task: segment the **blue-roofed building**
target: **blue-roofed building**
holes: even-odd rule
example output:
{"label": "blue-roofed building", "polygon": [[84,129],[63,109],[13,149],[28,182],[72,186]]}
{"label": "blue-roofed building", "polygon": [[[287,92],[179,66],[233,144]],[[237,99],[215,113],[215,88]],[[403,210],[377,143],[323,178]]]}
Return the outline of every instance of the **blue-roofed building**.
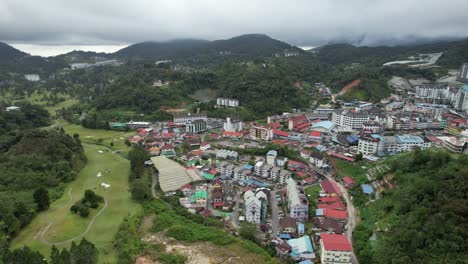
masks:
{"label": "blue-roofed building", "polygon": [[327,121],[320,121],[311,126],[312,130],[324,132],[328,132],[332,130],[336,125],[334,122],[326,120]]}
{"label": "blue-roofed building", "polygon": [[285,240],[289,240],[291,239],[291,235],[286,233],[281,233],[280,235],[279,233],[279,238]]}
{"label": "blue-roofed building", "polygon": [[298,263],[299,264],[313,264],[313,262],[312,261],[308,259],[309,260],[305,260]]}
{"label": "blue-roofed building", "polygon": [[316,149],[321,152],[322,151],[326,149],[326,147],[322,145],[319,145],[315,146]]}
{"label": "blue-roofed building", "polygon": [[252,171],[254,167],[255,166],[249,165],[251,164],[247,164],[242,167],[246,170],[248,170]]}
{"label": "blue-roofed building", "polygon": [[291,239],[287,241],[287,244],[290,245],[292,249],[290,255],[294,260],[313,260],[315,259],[315,255],[311,240],[310,241],[310,236],[306,235],[295,239]]}
{"label": "blue-roofed building", "polygon": [[348,135],[346,138],[347,142],[351,145],[353,145],[357,144],[359,139],[358,138],[356,135]]}
{"label": "blue-roofed building", "polygon": [[324,214],[324,210],[322,209],[316,209],[316,216],[323,216]]}
{"label": "blue-roofed building", "polygon": [[370,194],[374,192],[374,191],[371,185],[367,184],[361,184],[361,187],[364,194]]}
{"label": "blue-roofed building", "polygon": [[409,144],[414,144],[423,143],[424,141],[421,137],[412,135],[397,135],[395,137],[398,143]]}
{"label": "blue-roofed building", "polygon": [[305,227],[303,223],[299,222],[297,222],[297,229],[298,235],[303,235],[305,232]]}

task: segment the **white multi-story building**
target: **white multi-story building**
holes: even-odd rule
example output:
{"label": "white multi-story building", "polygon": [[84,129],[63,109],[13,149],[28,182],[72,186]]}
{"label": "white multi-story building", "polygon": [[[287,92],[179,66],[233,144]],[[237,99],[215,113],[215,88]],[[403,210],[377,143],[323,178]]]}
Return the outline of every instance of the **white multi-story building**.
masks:
{"label": "white multi-story building", "polygon": [[246,221],[249,222],[253,223],[260,224],[261,218],[261,206],[262,206],[261,202],[255,195],[252,191],[249,190],[244,193],[244,212]]}
{"label": "white multi-story building", "polygon": [[192,122],[196,120],[202,120],[206,122],[208,119],[206,113],[178,113],[174,114],[174,123],[178,125],[184,125],[190,122]]}
{"label": "white multi-story building", "polygon": [[263,175],[262,174],[264,163],[263,161],[259,161],[255,164],[254,169],[254,171],[255,175],[259,176]]}
{"label": "white multi-story building", "polygon": [[271,171],[273,167],[272,165],[267,164],[263,166],[262,171],[261,177],[264,178],[269,178],[271,173]]}
{"label": "white multi-story building", "polygon": [[457,81],[468,84],[468,63],[463,63],[460,68],[459,75],[457,77]]}
{"label": "white multi-story building", "polygon": [[200,119],[198,120],[190,121],[186,123],[186,132],[193,133],[198,133],[203,132],[207,130],[207,122]]}
{"label": "white multi-story building", "polygon": [[281,184],[284,184],[288,178],[289,179],[290,179],[291,173],[289,171],[282,169],[280,172],[278,177],[276,181]]}
{"label": "white multi-story building", "polygon": [[220,171],[221,177],[225,178],[229,178],[234,176],[234,173],[235,165],[228,163],[226,163],[220,166]]}
{"label": "white multi-story building", "polygon": [[281,173],[281,168],[279,167],[273,167],[271,170],[270,175],[270,179],[274,181],[278,181],[280,173]]}
{"label": "white multi-story building", "polygon": [[410,135],[399,135],[397,136],[387,136],[383,137],[385,147],[385,151],[389,153],[398,153],[402,152],[411,151],[417,146],[423,150],[428,148],[431,146],[431,142],[427,141],[422,138],[418,136]]}
{"label": "white multi-story building", "polygon": [[223,124],[224,131],[237,132],[241,131],[243,128],[243,122],[239,119],[227,117]]}
{"label": "white multi-story building", "polygon": [[364,123],[369,122],[370,118],[369,114],[365,112],[357,112],[349,110],[339,110],[332,113],[332,121],[338,125],[341,126],[350,127],[354,129],[361,129]]}
{"label": "white multi-story building", "polygon": [[278,152],[274,150],[270,150],[270,152],[269,150],[266,156],[266,161],[268,165],[270,165],[274,166],[276,162],[277,153]]}
{"label": "white multi-story building", "polygon": [[217,98],[217,106],[232,107],[238,107],[239,105],[239,100],[235,99],[227,98]]}
{"label": "white multi-story building", "polygon": [[321,246],[321,260],[323,264],[352,264],[351,258],[352,254],[352,247],[349,241],[345,235],[331,234],[321,233],[320,248]]}
{"label": "white multi-story building", "polygon": [[416,90],[415,97],[417,101],[426,103],[439,104],[449,104],[452,97],[453,89],[446,84],[424,84],[416,86]]}
{"label": "white multi-story building", "polygon": [[243,166],[237,166],[234,170],[233,176],[234,174],[233,178],[237,180],[244,180],[246,179],[242,179],[243,174],[242,173],[244,170]]}
{"label": "white multi-story building", "polygon": [[385,148],[385,143],[383,138],[379,135],[374,134],[372,135],[367,135],[363,137],[360,138],[358,144],[358,152],[362,153],[364,155],[374,155],[378,153],[383,153],[383,152]]}
{"label": "white multi-story building", "polygon": [[287,186],[287,192],[289,215],[292,218],[299,219],[303,221],[307,221],[308,217],[308,200],[303,190],[302,186],[299,186],[293,178],[289,178],[286,180]]}
{"label": "white multi-story building", "polygon": [[463,87],[459,89],[454,98],[454,107],[455,109],[464,111],[468,112],[468,85],[464,85]]}
{"label": "white multi-story building", "polygon": [[328,166],[326,160],[326,159],[322,154],[315,152],[311,152],[309,158],[309,162],[315,166],[321,168],[327,167]]}

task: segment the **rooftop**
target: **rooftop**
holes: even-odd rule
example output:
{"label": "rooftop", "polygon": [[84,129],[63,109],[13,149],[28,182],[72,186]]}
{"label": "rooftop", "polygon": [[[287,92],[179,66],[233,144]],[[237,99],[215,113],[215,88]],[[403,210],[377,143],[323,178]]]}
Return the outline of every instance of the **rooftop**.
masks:
{"label": "rooftop", "polygon": [[312,127],[312,129],[317,128],[324,128],[328,130],[331,130],[336,124],[334,122],[330,121],[322,121],[315,123]]}
{"label": "rooftop", "polygon": [[151,160],[156,168],[159,172],[159,176],[160,186],[163,192],[175,191],[184,185],[192,181],[199,180],[193,178],[189,176],[184,167],[180,165],[176,162],[164,156],[158,156],[156,157],[152,157]]}
{"label": "rooftop", "polygon": [[352,247],[346,236],[342,235],[332,234],[321,233],[321,238],[323,246],[325,250],[338,251],[352,251]]}
{"label": "rooftop", "polygon": [[396,140],[400,143],[424,143],[424,141],[421,137],[412,135],[399,135],[395,136]]}
{"label": "rooftop", "polygon": [[293,253],[299,254],[307,252],[313,253],[314,252],[312,244],[309,236],[307,235],[301,237],[300,238],[288,240],[287,242],[292,248]]}

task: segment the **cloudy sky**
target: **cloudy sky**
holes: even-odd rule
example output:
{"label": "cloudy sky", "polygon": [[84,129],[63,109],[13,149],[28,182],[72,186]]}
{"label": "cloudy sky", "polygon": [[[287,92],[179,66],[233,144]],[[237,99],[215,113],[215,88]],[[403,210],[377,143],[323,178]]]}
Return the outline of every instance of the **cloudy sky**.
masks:
{"label": "cloudy sky", "polygon": [[314,46],[330,42],[349,42],[354,44],[367,45],[413,41],[421,38],[426,39],[460,37],[468,37],[468,0],[281,0],[81,0],[0,0],[0,41],[31,48],[40,45],[63,51],[65,46],[60,47],[51,45],[85,46],[111,49],[132,43],[150,40],[161,41],[180,38],[221,39],[248,33],[263,33],[298,46]]}

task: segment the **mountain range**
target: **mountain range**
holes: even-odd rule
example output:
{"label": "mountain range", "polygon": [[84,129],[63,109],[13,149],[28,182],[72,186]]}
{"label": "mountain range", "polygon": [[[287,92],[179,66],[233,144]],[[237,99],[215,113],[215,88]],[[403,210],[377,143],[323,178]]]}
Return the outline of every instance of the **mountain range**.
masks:
{"label": "mountain range", "polygon": [[[85,60],[96,57],[112,59],[154,59],[158,60],[169,59],[200,59],[223,55],[235,57],[247,57],[251,58],[262,57],[270,57],[288,51],[304,53],[304,50],[263,34],[247,34],[228,39],[211,41],[195,39],[185,39],[162,42],[149,41],[134,44],[113,53],[103,53],[75,51],[55,57],[61,59],[76,58]],[[427,53],[444,51],[444,55],[440,59],[445,66],[455,66],[468,60],[468,39],[453,41],[440,41],[414,45],[398,46],[389,47],[385,46],[376,47],[356,46],[348,44],[330,44],[312,50],[321,61],[334,64],[341,63],[363,62],[377,58],[381,59],[391,59],[411,53]],[[0,42],[0,62],[15,60],[29,55],[4,43]]]}

